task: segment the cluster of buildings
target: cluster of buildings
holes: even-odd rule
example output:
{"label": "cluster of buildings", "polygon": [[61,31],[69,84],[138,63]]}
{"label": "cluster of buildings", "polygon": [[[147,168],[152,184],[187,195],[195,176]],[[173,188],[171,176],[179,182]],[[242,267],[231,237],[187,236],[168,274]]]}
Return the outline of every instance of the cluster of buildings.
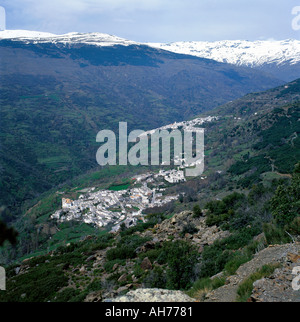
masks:
{"label": "cluster of buildings", "polygon": [[[93,188],[86,189],[83,194],[81,194],[77,200],[62,198],[62,208],[50,216],[59,222],[71,221],[73,220],[95,225],[99,227],[104,227],[108,225],[112,225],[112,231],[117,231],[123,222],[128,227],[135,225],[139,219],[144,221],[143,211],[148,208],[159,207],[178,199],[178,195],[164,195],[165,188],[161,188],[166,182],[171,183],[176,183],[185,181],[183,171],[177,170],[161,170],[158,174],[150,173],[140,175],[134,178],[135,182],[130,189],[120,191],[104,190],[97,190]],[[152,188],[147,187],[150,183]]]}
{"label": "cluster of buildings", "polygon": [[[143,211],[150,208],[159,207],[178,199],[179,195],[166,195],[165,190],[165,186],[169,184],[177,184],[186,181],[184,170],[186,168],[196,166],[204,161],[204,155],[190,164],[184,159],[184,155],[182,154],[174,156],[174,164],[182,164],[177,169],[161,170],[157,173],[150,172],[136,176],[134,179],[134,185],[129,189],[120,191],[102,190],[97,190],[94,188],[89,188],[84,190],[82,195],[80,195],[78,200],[62,199],[62,208],[54,213],[51,218],[61,222],[75,220],[95,225],[99,227],[112,226],[112,231],[116,231],[120,229],[121,224],[125,224],[128,227],[135,225],[138,220],[144,220]],[[176,123],[159,128],[145,133],[147,135],[158,130],[173,130],[178,129],[190,132],[204,131],[201,127],[204,123],[215,121],[218,117],[209,117],[203,118],[198,118],[193,120]]]}

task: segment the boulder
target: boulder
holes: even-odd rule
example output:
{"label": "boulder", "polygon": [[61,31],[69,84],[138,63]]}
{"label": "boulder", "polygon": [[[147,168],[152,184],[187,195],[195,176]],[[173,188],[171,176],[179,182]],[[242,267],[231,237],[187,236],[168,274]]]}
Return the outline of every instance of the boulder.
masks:
{"label": "boulder", "polygon": [[87,295],[84,301],[85,302],[102,302],[102,292],[100,291],[95,291],[97,292],[93,292]]}

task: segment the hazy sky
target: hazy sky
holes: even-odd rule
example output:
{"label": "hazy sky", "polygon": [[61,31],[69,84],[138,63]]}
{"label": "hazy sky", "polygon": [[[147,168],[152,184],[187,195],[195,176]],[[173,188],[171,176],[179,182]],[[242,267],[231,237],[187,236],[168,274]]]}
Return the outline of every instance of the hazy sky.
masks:
{"label": "hazy sky", "polygon": [[[282,39],[293,38],[300,39],[300,31],[293,30],[292,22],[297,16],[295,12],[300,14],[300,0],[49,0],[0,0],[0,5],[6,9],[6,23],[7,29],[21,29],[43,31],[59,34],[70,32],[100,32],[112,34],[132,40],[146,42],[163,42],[197,40],[203,40],[246,39],[250,40],[265,39]],[[294,16],[291,11],[299,5],[299,12],[295,9]]]}

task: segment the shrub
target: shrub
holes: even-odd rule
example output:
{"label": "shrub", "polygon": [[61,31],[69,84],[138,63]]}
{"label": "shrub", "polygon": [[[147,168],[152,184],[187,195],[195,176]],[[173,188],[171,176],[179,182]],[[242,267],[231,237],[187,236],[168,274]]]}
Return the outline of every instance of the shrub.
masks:
{"label": "shrub", "polygon": [[251,260],[252,258],[253,257],[247,254],[238,254],[234,256],[233,259],[226,263],[225,268],[224,266],[225,272],[229,275],[234,275],[239,267],[243,264]]}
{"label": "shrub", "polygon": [[226,281],[225,277],[219,278],[221,277],[217,277],[213,279],[206,277],[208,278],[202,278],[197,280],[193,285],[191,289],[187,291],[187,293],[190,297],[195,298],[202,300],[205,298],[205,294],[212,290],[216,289],[224,285]]}
{"label": "shrub", "polygon": [[199,205],[195,205],[193,208],[193,216],[194,218],[198,218],[202,216],[202,214],[203,214],[201,209]]}
{"label": "shrub", "polygon": [[270,245],[278,244],[287,243],[291,242],[291,238],[288,235],[284,230],[284,229],[275,225],[271,223],[266,223],[263,225],[263,229],[266,239],[267,243]]}
{"label": "shrub", "polygon": [[190,223],[189,223],[183,227],[181,234],[181,236],[185,236],[185,234],[193,234],[197,232],[198,232],[198,230],[194,224]]}
{"label": "shrub", "polygon": [[117,245],[118,246],[109,250],[108,249],[106,256],[108,261],[111,261],[119,259],[128,259],[136,257],[136,249],[148,241],[149,241],[149,238],[143,238],[137,235],[131,235],[133,236],[125,235]]}
{"label": "shrub", "polygon": [[156,288],[165,289],[167,284],[167,277],[165,272],[163,268],[159,266],[155,266],[153,270],[150,271],[148,275],[144,278],[143,283],[144,284],[146,288]]}
{"label": "shrub", "polygon": [[162,265],[167,264],[166,280],[166,284],[168,289],[177,289],[177,290],[189,288],[193,282],[196,276],[195,270],[198,259],[198,253],[195,247],[190,244],[188,241],[178,240],[174,242],[170,241],[165,242],[162,247],[161,251],[157,259],[157,262]]}

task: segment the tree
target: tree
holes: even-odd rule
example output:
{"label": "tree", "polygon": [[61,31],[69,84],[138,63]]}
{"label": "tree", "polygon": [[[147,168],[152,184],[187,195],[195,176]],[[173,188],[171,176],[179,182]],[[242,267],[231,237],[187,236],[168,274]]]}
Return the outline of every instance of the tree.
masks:
{"label": "tree", "polygon": [[167,287],[170,289],[178,289],[176,290],[186,289],[190,287],[192,283],[195,276],[195,268],[198,258],[198,254],[194,247],[192,247],[189,243],[179,240],[173,243],[170,243],[170,247],[168,249],[168,256],[167,261],[168,265],[167,276]]}
{"label": "tree", "polygon": [[195,205],[193,208],[193,210],[194,218],[198,218],[202,216],[202,211],[199,205]]}
{"label": "tree", "polygon": [[16,244],[16,240],[18,233],[12,228],[8,228],[4,222],[0,221],[0,247],[3,246],[3,245],[5,241],[9,241],[12,244]]}
{"label": "tree", "polygon": [[293,174],[291,184],[288,186],[280,185],[271,201],[271,207],[272,211],[275,221],[279,226],[283,227],[287,225],[291,224],[296,217],[300,216],[300,163],[298,163]]}

